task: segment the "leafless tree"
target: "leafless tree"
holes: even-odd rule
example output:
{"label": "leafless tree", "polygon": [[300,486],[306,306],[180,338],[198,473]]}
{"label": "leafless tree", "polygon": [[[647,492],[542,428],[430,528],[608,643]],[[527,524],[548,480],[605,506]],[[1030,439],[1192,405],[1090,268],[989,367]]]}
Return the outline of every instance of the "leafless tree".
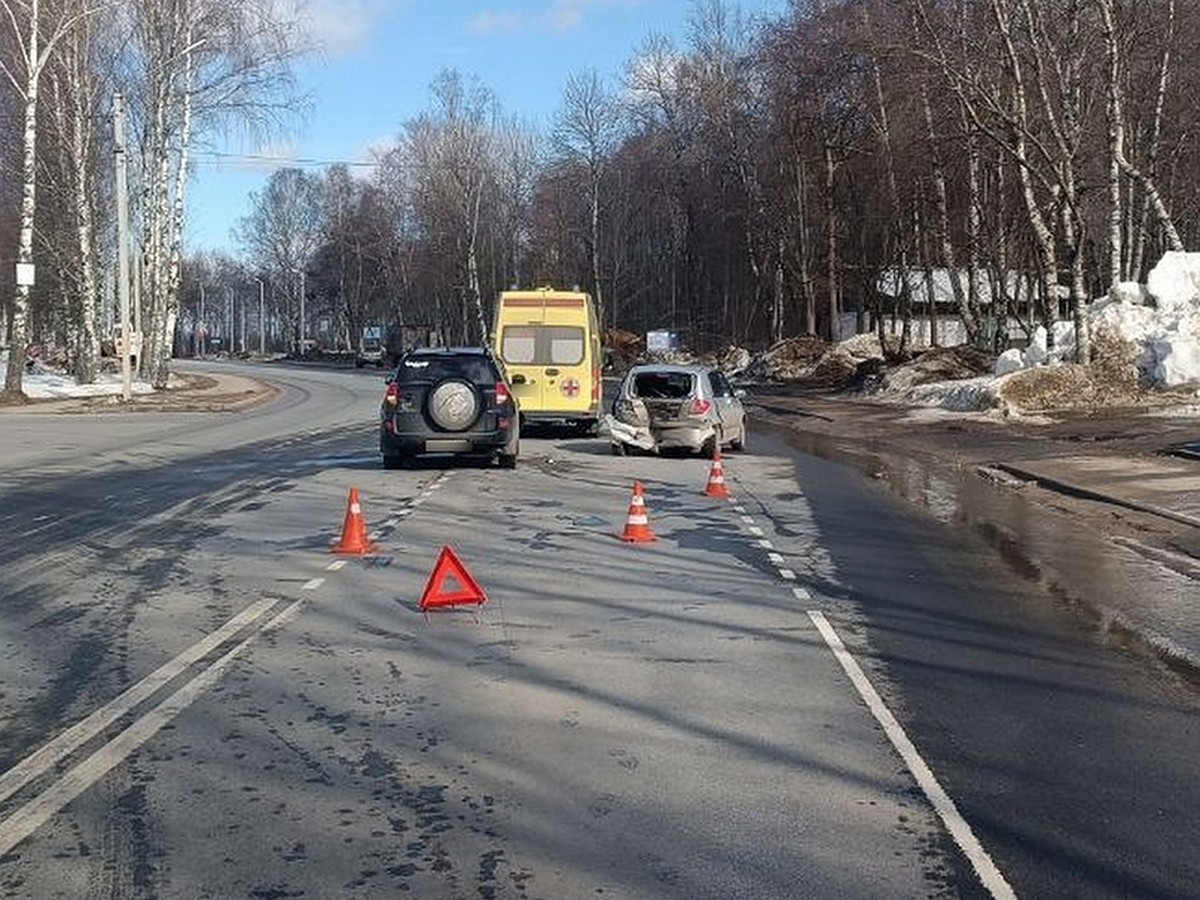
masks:
{"label": "leafless tree", "polygon": [[295,21],[282,18],[282,8],[270,0],[245,0],[233,4],[220,0],[137,0],[126,7],[135,52],[131,61],[134,83],[130,102],[140,121],[140,193],[137,207],[141,229],[142,280],[147,328],[143,369],[157,387],[165,386],[179,303],[183,231],[189,164],[196,139],[212,129],[231,124],[249,127],[268,124],[294,107],[289,62],[302,50]]}
{"label": "leafless tree", "polygon": [[324,212],[324,186],[320,177],[296,168],[284,168],[273,173],[263,191],[251,195],[251,212],[238,223],[239,242],[246,248],[247,256],[256,268],[270,273],[282,284],[290,285],[287,295],[293,299],[284,312],[292,349],[303,349],[299,344],[306,325],[307,310],[302,309],[306,297],[308,269],[321,242],[325,227]]}
{"label": "leafless tree", "polygon": [[443,235],[455,249],[460,280],[454,287],[460,298],[462,339],[483,342],[489,331],[482,300],[479,260],[483,200],[495,177],[496,127],[498,108],[493,94],[480,81],[466,79],[455,70],[444,70],[433,84],[434,109],[409,123],[406,129],[407,149],[415,167],[416,189],[426,213],[448,231]]}
{"label": "leafless tree", "polygon": [[[1135,180],[1144,191],[1147,207],[1152,209],[1165,233],[1171,249],[1181,251],[1184,247],[1173,220],[1158,190],[1153,174],[1144,172],[1130,162],[1127,153],[1124,83],[1128,60],[1118,21],[1118,9],[1115,0],[1096,0],[1101,17],[1103,37],[1108,61],[1108,130],[1110,163],[1109,180],[1110,202],[1110,283],[1116,285],[1126,274],[1123,240],[1125,215],[1121,177],[1125,175]],[[1163,104],[1171,67],[1171,45],[1173,40],[1175,17],[1175,0],[1167,0],[1167,20],[1162,52],[1151,141],[1148,156],[1152,167],[1157,156]]]}
{"label": "leafless tree", "polygon": [[505,248],[494,262],[501,272],[501,284],[523,285],[534,274],[525,270],[526,263],[532,252],[532,215],[533,197],[541,162],[540,141],[536,131],[530,126],[513,118],[501,123],[497,138],[496,173],[497,184],[496,209],[499,232],[496,236],[499,246]]}
{"label": "leafless tree", "polygon": [[5,380],[4,392],[11,401],[23,397],[22,385],[28,339],[27,319],[33,276],[33,243],[37,196],[38,109],[41,78],[58,44],[84,20],[101,9],[95,4],[79,7],[73,4],[51,0],[0,0],[0,8],[19,49],[17,59],[12,63],[0,58],[0,70],[23,99],[24,121],[21,177],[22,189],[16,262],[22,273],[17,282],[9,325],[9,356]]}
{"label": "leafless tree", "polygon": [[[50,133],[57,152],[45,159],[42,171],[51,171],[50,184],[56,215],[64,224],[61,243],[51,249],[58,261],[58,279],[68,325],[68,340],[75,377],[82,383],[92,383],[96,378],[101,348],[101,307],[99,265],[100,255],[111,242],[110,221],[102,218],[99,209],[112,206],[112,168],[105,151],[111,147],[108,121],[94,112],[109,108],[112,86],[111,72],[115,54],[112,45],[112,29],[105,28],[96,16],[82,20],[62,42],[49,70]],[[48,239],[53,232],[46,231],[43,236]]]}
{"label": "leafless tree", "polygon": [[615,99],[594,69],[571,74],[565,86],[563,104],[557,114],[551,138],[553,147],[561,159],[580,166],[584,175],[586,195],[589,201],[587,242],[592,289],[601,323],[606,321],[603,280],[601,276],[601,195],[608,163],[618,142],[621,125],[620,112]]}

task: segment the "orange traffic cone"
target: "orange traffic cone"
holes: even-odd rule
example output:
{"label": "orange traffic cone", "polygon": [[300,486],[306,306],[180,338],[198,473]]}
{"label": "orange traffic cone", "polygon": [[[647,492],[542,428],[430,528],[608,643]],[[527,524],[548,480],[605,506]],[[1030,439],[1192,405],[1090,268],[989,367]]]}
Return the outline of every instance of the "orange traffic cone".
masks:
{"label": "orange traffic cone", "polygon": [[702,493],[707,496],[717,498],[729,498],[731,495],[725,483],[720,451],[716,449],[713,454],[712,463],[706,486]]}
{"label": "orange traffic cone", "polygon": [[656,539],[650,528],[647,511],[643,495],[643,489],[640,482],[635,482],[626,522],[623,532],[620,536],[621,540],[631,543],[650,542]]}
{"label": "orange traffic cone", "polygon": [[348,504],[343,526],[341,538],[338,544],[331,548],[331,553],[361,555],[373,553],[378,549],[369,539],[361,510],[357,488],[352,487],[349,491]]}

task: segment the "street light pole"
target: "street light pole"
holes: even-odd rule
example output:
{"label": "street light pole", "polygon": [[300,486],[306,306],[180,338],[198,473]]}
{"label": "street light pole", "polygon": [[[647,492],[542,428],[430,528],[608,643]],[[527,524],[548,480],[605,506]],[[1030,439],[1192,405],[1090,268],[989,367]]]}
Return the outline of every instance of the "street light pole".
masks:
{"label": "street light pole", "polygon": [[262,278],[258,278],[259,294],[259,313],[260,335],[259,348],[260,356],[265,358],[265,334],[266,330],[265,313],[264,283]]}
{"label": "street light pole", "polygon": [[300,334],[300,350],[302,355],[306,349],[305,340],[306,335],[305,314],[305,303],[306,273],[302,267],[299,272],[300,276],[299,322]]}
{"label": "street light pole", "polygon": [[205,303],[205,287],[202,281],[200,287],[199,316],[199,337],[198,352],[200,357],[206,356],[206,336]]}

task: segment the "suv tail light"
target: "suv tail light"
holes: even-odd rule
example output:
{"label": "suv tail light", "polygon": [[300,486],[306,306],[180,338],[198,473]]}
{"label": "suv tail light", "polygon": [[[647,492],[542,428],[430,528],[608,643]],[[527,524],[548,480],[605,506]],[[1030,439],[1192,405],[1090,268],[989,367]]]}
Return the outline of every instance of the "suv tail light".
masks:
{"label": "suv tail light", "polygon": [[392,382],[388,386],[385,394],[384,401],[388,406],[394,406],[397,404],[399,395],[399,389],[396,382]]}
{"label": "suv tail light", "polygon": [[708,412],[711,407],[711,403],[705,399],[699,398],[694,398],[688,408],[689,414],[695,416],[703,416]]}
{"label": "suv tail light", "polygon": [[497,381],[495,388],[495,403],[498,405],[504,405],[508,403],[509,397],[507,386],[503,381]]}

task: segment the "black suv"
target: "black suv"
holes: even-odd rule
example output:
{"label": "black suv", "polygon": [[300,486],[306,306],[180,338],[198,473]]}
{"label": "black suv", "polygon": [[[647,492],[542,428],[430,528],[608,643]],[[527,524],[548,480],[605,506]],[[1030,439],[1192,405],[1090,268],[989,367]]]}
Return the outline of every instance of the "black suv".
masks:
{"label": "black suv", "polygon": [[519,452],[519,417],[516,403],[499,363],[486,348],[418,348],[402,356],[389,379],[381,410],[380,448],[385,469],[399,468],[418,454],[449,453],[497,459],[501,468],[515,468]]}

